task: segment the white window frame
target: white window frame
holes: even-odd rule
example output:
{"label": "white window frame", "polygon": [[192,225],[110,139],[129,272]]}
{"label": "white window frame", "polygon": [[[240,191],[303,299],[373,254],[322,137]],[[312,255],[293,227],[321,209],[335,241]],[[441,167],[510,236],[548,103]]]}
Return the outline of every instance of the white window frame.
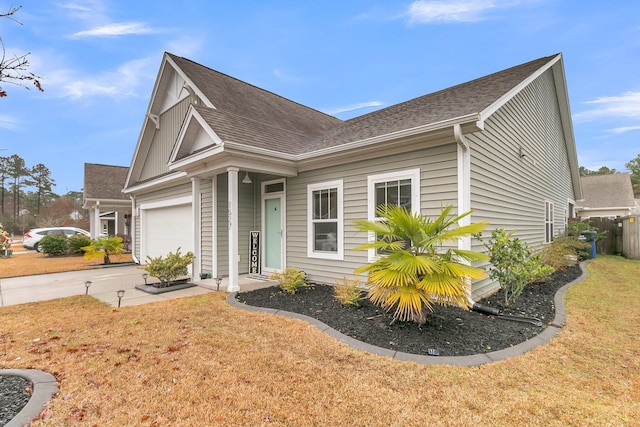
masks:
{"label": "white window frame", "polygon": [[[307,189],[307,257],[312,258],[338,260],[344,260],[344,234],[343,211],[343,180],[336,180],[320,183],[308,184]],[[326,220],[313,220],[313,192],[321,190],[329,190],[332,189],[337,189],[337,219],[332,219],[331,222],[337,221],[337,249],[335,252],[331,251],[315,251],[314,224],[318,222],[326,222]]]}
{"label": "white window frame", "polygon": [[[367,180],[368,192],[368,221],[376,221],[380,219],[376,216],[375,191],[375,185],[382,182],[397,181],[411,179],[411,212],[418,215],[421,211],[420,202],[420,168],[403,170],[368,176]],[[369,249],[368,254],[369,262],[373,261],[379,257],[374,249]],[[376,237],[374,232],[368,232],[368,238],[369,242],[374,242]]]}
{"label": "white window frame", "polygon": [[549,244],[553,242],[554,238],[554,202],[547,200],[545,200],[545,232],[544,243]]}

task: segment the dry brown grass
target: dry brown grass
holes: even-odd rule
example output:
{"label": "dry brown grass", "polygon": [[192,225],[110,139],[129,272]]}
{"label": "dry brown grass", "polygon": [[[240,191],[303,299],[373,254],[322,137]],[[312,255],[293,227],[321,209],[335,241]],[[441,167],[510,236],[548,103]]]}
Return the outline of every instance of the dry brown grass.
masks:
{"label": "dry brown grass", "polygon": [[[20,276],[89,269],[94,268],[104,262],[101,258],[87,260],[80,256],[50,256],[33,251],[17,254],[15,252],[23,251],[21,244],[14,244],[12,248],[15,254],[7,258],[0,258],[0,278],[18,277]],[[120,262],[131,261],[131,254],[124,254],[119,256],[111,256],[111,262]]]}
{"label": "dry brown grass", "polygon": [[60,389],[36,425],[251,426],[411,426],[424,425],[447,426],[477,425],[508,426],[632,426],[640,420],[640,363],[639,312],[635,306],[640,296],[640,263],[609,257],[596,259],[588,265],[591,277],[568,292],[566,303],[569,314],[567,325],[554,340],[520,357],[477,367],[425,366],[393,360],[349,348],[302,321],[235,309],[225,303],[225,292],[115,310],[87,296],[0,308],[0,366],[7,368],[35,368],[53,373],[60,381]]}

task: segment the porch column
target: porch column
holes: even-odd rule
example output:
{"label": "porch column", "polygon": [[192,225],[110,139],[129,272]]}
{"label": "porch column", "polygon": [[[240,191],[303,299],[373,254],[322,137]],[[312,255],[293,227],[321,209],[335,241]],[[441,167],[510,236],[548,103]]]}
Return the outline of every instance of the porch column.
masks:
{"label": "porch column", "polygon": [[239,169],[234,167],[227,168],[228,176],[228,216],[229,238],[229,275],[227,292],[234,292],[239,291],[239,258],[238,243],[239,238],[238,221],[238,212],[239,208],[238,197],[238,175]]}
{"label": "porch column", "polygon": [[99,235],[101,230],[100,215],[100,203],[101,202],[97,201],[94,207],[94,212],[93,210],[94,217],[93,224],[93,228],[90,232],[91,236],[92,239],[96,239]]}
{"label": "porch column", "polygon": [[192,221],[193,227],[192,232],[194,245],[193,250],[195,260],[192,266],[192,276],[193,280],[198,280],[201,270],[202,263],[201,254],[201,208],[200,185],[200,179],[196,177],[191,178],[192,190]]}

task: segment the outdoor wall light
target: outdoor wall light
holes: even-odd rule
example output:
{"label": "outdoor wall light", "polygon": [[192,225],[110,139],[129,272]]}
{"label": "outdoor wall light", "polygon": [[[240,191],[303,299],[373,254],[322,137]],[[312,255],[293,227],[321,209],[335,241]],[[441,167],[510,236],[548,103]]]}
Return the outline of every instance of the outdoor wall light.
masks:
{"label": "outdoor wall light", "polygon": [[147,281],[148,277],[148,273],[143,273],[142,276],[144,280],[146,286],[148,284]]}
{"label": "outdoor wall light", "polygon": [[125,292],[125,290],[119,290],[117,291],[118,303],[118,308],[120,308],[121,304],[122,297],[124,296]]}
{"label": "outdoor wall light", "polygon": [[90,286],[91,286],[92,282],[87,280],[87,281],[84,282],[85,288],[85,295],[88,295],[88,291]]}
{"label": "outdoor wall light", "polygon": [[248,174],[248,170],[246,173],[245,171],[245,176],[242,181],[242,183],[247,184],[251,184],[252,182],[252,181]]}
{"label": "outdoor wall light", "polygon": [[216,280],[217,287],[217,291],[219,291],[220,285],[222,281],[222,277],[218,277],[214,280]]}

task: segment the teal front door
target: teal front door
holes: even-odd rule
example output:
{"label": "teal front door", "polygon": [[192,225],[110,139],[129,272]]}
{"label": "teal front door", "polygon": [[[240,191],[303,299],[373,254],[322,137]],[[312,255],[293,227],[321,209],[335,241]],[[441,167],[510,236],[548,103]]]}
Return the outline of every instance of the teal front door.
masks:
{"label": "teal front door", "polygon": [[263,269],[269,272],[279,271],[283,270],[282,259],[283,261],[283,232],[282,225],[283,221],[282,208],[282,197],[277,196],[264,199],[264,256]]}

